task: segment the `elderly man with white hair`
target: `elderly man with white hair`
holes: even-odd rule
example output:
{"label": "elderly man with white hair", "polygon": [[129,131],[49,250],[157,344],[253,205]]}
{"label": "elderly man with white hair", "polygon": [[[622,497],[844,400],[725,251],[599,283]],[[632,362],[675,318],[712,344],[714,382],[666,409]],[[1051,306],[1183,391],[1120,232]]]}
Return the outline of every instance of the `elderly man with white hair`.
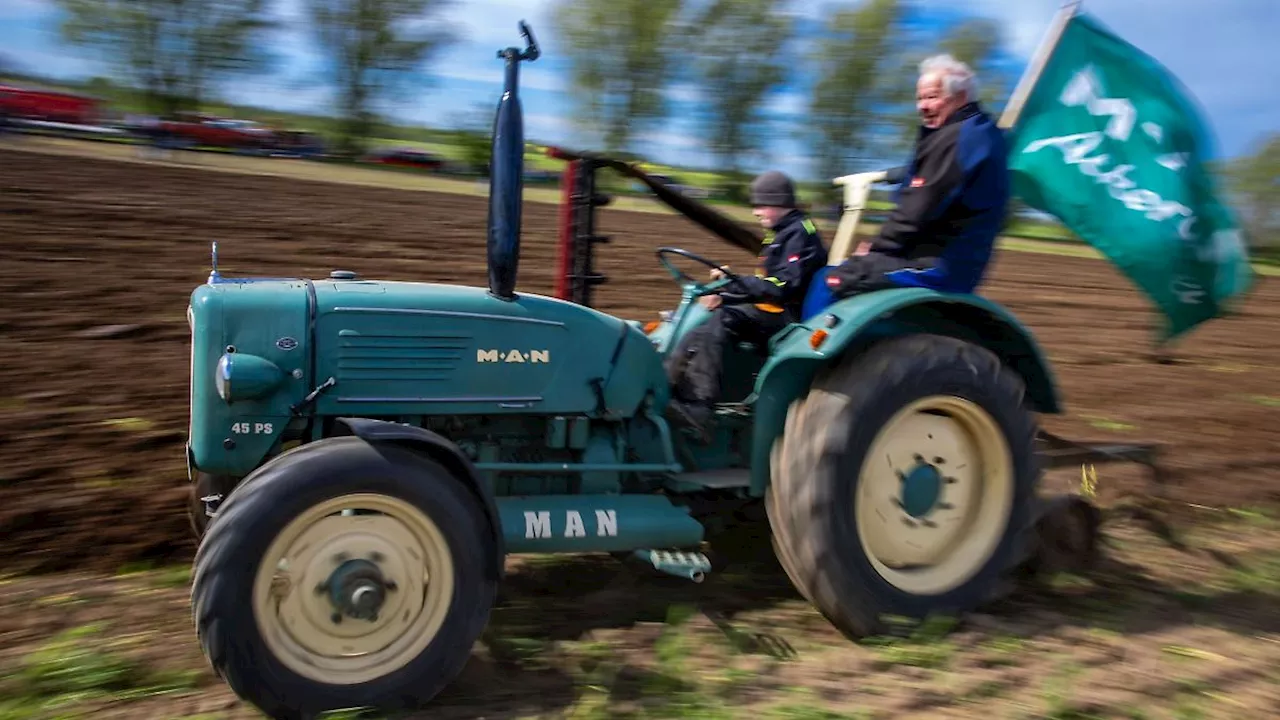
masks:
{"label": "elderly man with white hair", "polygon": [[895,207],[875,238],[860,243],[853,254],[828,272],[824,283],[836,298],[894,287],[925,287],[947,292],[972,292],[983,279],[997,234],[1002,226],[1009,193],[1006,139],[994,120],[978,106],[975,73],[965,64],[945,54],[926,59],[921,65],[916,92],[916,107],[922,121],[911,162],[891,175],[900,177]]}

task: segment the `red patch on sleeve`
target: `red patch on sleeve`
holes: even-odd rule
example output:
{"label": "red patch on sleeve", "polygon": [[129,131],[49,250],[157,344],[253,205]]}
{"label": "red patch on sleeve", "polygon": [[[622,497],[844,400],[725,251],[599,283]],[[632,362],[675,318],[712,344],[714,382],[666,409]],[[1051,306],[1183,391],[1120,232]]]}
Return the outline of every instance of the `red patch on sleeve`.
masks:
{"label": "red patch on sleeve", "polygon": [[915,188],[922,187],[926,182],[923,177],[915,177],[911,180],[910,187]]}
{"label": "red patch on sleeve", "polygon": [[798,255],[793,255],[788,258],[789,263],[798,261],[799,257]]}

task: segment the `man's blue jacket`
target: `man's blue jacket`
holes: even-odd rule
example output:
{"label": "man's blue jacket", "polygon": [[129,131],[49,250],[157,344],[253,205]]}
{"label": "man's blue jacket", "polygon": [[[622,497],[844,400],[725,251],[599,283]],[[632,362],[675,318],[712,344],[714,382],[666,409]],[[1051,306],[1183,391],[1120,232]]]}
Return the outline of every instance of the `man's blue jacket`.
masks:
{"label": "man's blue jacket", "polygon": [[1006,140],[1001,129],[974,101],[956,110],[943,125],[935,129],[921,127],[914,155],[894,196],[896,206],[872,243],[872,252],[901,260],[883,277],[890,285],[926,287],[948,292],[972,292],[982,281],[997,236],[1003,224],[1009,193]]}

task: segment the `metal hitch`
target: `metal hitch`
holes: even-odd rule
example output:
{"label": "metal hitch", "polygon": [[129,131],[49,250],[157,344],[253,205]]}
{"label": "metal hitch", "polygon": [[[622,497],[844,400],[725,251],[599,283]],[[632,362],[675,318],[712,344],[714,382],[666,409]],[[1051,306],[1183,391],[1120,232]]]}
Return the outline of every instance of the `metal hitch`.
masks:
{"label": "metal hitch", "polygon": [[650,550],[643,549],[634,551],[635,556],[646,562],[650,563],[655,569],[674,576],[687,578],[696,583],[700,583],[704,581],[706,573],[711,570],[711,563],[704,554],[678,551]]}
{"label": "metal hitch", "polygon": [[223,499],[223,494],[213,494],[200,497],[200,501],[204,503],[204,510],[205,516],[212,519],[216,517],[218,507]]}

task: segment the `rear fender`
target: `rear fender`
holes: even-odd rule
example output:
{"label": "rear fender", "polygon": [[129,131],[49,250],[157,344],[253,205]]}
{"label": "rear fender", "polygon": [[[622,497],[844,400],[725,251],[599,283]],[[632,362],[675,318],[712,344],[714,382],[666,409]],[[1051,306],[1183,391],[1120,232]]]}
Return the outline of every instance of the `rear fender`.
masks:
{"label": "rear fender", "polygon": [[341,418],[335,418],[333,436],[355,436],[371,444],[393,443],[414,448],[444,466],[467,484],[481,505],[489,522],[495,551],[488,564],[492,580],[502,581],[506,551],[499,513],[492,492],[481,479],[474,466],[462,451],[445,437],[426,429],[393,422],[361,418]]}
{"label": "rear fender", "polygon": [[[1056,383],[1047,359],[1029,330],[1005,308],[977,295],[944,293],[922,288],[905,288],[877,291],[840,300],[800,325],[794,325],[775,339],[769,359],[757,377],[752,449],[751,494],[762,497],[770,479],[770,455],[773,443],[782,432],[790,404],[806,394],[818,372],[882,339],[913,333],[933,333],[967,340],[988,348],[1023,378],[1027,388],[1028,407],[1040,413],[1055,414],[1062,411]],[[828,335],[815,349],[810,340],[819,329]]]}

